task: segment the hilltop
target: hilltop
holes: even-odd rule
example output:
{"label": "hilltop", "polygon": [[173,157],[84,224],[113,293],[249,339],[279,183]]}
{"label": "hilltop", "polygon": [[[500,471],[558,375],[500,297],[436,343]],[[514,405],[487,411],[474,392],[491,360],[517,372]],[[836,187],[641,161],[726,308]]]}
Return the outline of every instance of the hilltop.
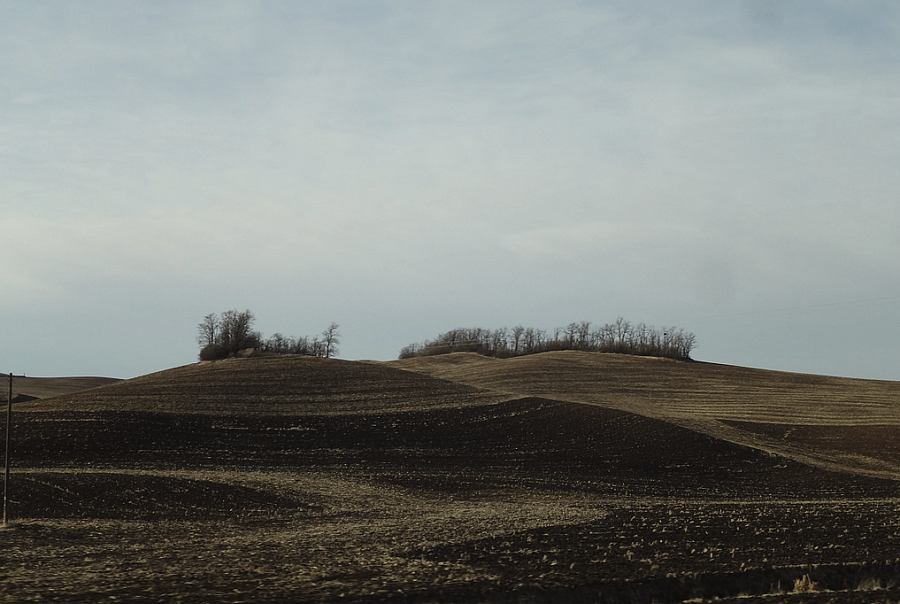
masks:
{"label": "hilltop", "polygon": [[16,406],[22,411],[78,410],[83,411],[125,411],[215,414],[289,414],[348,413],[372,411],[397,411],[408,408],[477,404],[509,398],[466,385],[382,365],[298,355],[284,355],[197,363],[146,375],[98,388]]}

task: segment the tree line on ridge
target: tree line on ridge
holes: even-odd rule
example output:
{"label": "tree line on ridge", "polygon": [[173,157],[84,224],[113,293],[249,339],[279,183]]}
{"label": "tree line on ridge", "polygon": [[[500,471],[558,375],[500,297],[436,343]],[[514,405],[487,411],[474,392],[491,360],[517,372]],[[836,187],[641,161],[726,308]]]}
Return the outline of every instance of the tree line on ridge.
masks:
{"label": "tree line on ridge", "polygon": [[[589,321],[574,322],[551,331],[518,325],[510,329],[458,328],[439,334],[436,338],[404,346],[399,353],[400,359],[460,352],[474,352],[482,355],[504,358],[554,351],[571,350],[664,357],[679,360],[691,360],[690,354],[696,346],[696,335],[676,327],[660,328],[642,323],[633,324],[619,316],[614,322],[595,326]],[[287,337],[278,332],[267,338],[253,328],[255,317],[251,311],[228,310],[220,314],[212,313],[206,315],[198,326],[198,340],[201,360],[217,360],[244,354],[251,348],[254,353],[291,354],[330,358],[337,355],[340,336],[338,323],[332,323],[318,336]]]}
{"label": "tree line on ridge", "polygon": [[441,334],[432,340],[406,345],[400,352],[399,359],[459,352],[474,352],[482,355],[505,358],[561,350],[574,350],[665,357],[680,360],[690,360],[690,353],[696,346],[696,336],[680,328],[672,327],[661,329],[644,323],[632,324],[620,316],[615,322],[596,326],[587,321],[572,323],[549,332],[545,330],[519,326],[509,329],[457,328]]}
{"label": "tree line on ridge", "polygon": [[220,314],[209,313],[198,326],[198,344],[202,347],[199,356],[201,360],[218,360],[239,355],[244,351],[251,349],[264,353],[279,354],[292,354],[330,358],[337,355],[340,336],[338,323],[332,323],[318,336],[287,337],[278,332],[265,339],[260,332],[253,329],[255,317],[251,311],[228,310]]}

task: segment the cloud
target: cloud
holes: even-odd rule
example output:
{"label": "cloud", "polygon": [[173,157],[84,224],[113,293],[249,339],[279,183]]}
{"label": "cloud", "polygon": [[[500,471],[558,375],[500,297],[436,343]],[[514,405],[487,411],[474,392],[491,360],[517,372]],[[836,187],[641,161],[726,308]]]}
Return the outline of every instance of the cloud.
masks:
{"label": "cloud", "polygon": [[530,258],[549,258],[561,260],[572,260],[583,255],[626,255],[630,249],[639,249],[643,253],[684,247],[685,242],[695,241],[703,236],[694,228],[687,225],[614,221],[577,224],[564,228],[537,229],[505,236],[502,240],[501,247]]}
{"label": "cloud", "polygon": [[[557,3],[205,3],[69,4],[60,12],[37,5],[11,5],[0,25],[0,173],[5,188],[1,225],[12,249],[8,280],[16,293],[0,300],[3,313],[41,307],[49,314],[77,300],[101,317],[137,300],[148,315],[178,299],[189,312],[261,305],[276,317],[296,315],[300,297],[305,315],[327,324],[336,308],[346,317],[386,317],[363,344],[346,337],[345,354],[392,357],[394,349],[377,342],[411,316],[430,334],[461,323],[529,316],[538,327],[556,320],[608,320],[633,308],[632,320],[665,323],[673,316],[689,317],[891,294],[900,212],[896,204],[900,86],[896,79],[896,9],[886,5],[779,3],[572,2]],[[732,328],[753,329],[752,318]]]}

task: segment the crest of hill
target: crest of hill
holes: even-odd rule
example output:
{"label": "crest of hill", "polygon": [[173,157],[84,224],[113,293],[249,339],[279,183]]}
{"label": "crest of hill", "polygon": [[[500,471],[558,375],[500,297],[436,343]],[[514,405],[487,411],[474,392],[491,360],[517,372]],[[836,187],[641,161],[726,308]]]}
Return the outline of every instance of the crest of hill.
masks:
{"label": "crest of hill", "polygon": [[203,362],[158,372],[93,389],[17,405],[17,411],[130,411],[175,413],[292,414],[350,413],[481,404],[512,398],[430,376],[383,365],[303,356],[279,356]]}
{"label": "crest of hill", "polygon": [[616,408],[652,417],[685,420],[710,420],[813,425],[900,425],[900,382],[857,379],[792,373],[699,362],[686,362],[654,357],[574,351],[559,351],[504,359],[489,358],[472,353],[459,353],[392,361],[391,366],[506,394],[547,398]]}

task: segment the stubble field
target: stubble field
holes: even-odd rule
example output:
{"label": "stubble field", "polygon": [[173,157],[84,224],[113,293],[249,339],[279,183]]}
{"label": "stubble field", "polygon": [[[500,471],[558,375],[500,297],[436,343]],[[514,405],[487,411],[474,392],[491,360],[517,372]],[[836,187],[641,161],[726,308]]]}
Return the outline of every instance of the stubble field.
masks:
{"label": "stubble field", "polygon": [[242,359],[184,367],[73,394],[16,405],[9,528],[0,532],[0,580],[4,601],[355,602],[677,602],[708,599],[805,602],[900,602],[897,384],[789,374],[602,354],[552,353],[501,361],[464,354],[389,363],[370,363],[291,357]]}

